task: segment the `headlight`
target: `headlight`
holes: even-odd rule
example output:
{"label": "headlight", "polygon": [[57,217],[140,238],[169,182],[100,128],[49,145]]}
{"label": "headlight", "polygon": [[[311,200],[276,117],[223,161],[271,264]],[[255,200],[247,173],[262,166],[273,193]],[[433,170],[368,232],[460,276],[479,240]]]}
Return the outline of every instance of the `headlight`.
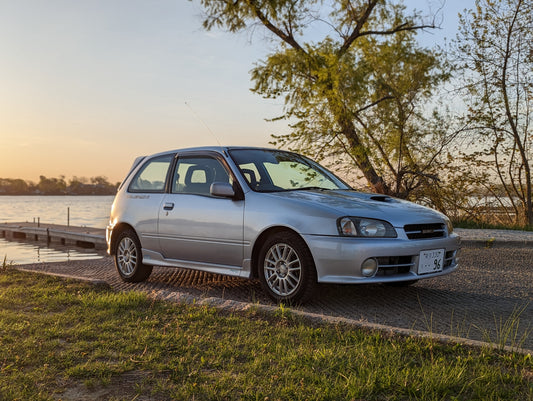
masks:
{"label": "headlight", "polygon": [[391,224],[385,221],[381,220],[356,217],[343,217],[338,220],[338,227],[340,235],[349,236],[375,238],[396,238],[397,234]]}

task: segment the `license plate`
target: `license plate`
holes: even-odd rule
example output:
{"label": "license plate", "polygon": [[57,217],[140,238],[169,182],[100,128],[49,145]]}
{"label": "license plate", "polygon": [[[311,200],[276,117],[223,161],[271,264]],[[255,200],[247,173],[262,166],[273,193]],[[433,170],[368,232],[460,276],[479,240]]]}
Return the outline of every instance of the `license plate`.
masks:
{"label": "license plate", "polygon": [[438,272],[442,271],[443,267],[445,251],[444,249],[440,249],[436,250],[432,250],[422,251],[420,253],[418,270],[418,274],[425,274]]}

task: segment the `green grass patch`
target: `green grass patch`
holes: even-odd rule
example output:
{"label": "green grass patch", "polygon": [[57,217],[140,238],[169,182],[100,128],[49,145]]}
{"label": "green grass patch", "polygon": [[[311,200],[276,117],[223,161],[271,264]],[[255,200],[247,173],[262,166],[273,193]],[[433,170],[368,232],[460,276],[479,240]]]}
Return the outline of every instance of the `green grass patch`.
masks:
{"label": "green grass patch", "polygon": [[508,230],[529,231],[533,231],[533,226],[512,225],[504,224],[493,223],[481,221],[469,220],[459,220],[457,221],[453,221],[453,226],[457,228],[476,229],[501,229]]}
{"label": "green grass patch", "polygon": [[357,329],[348,326],[311,323],[281,307],[278,313],[267,314],[254,307],[245,312],[230,314],[208,307],[153,301],[144,294],[132,292],[118,293],[105,288],[7,269],[0,274],[0,400],[25,400],[80,399],[90,394],[112,400],[152,399],[201,400],[533,400],[533,361],[532,356],[451,344],[442,344],[430,339],[386,335],[381,332]]}
{"label": "green grass patch", "polygon": [[3,259],[2,263],[0,263],[0,273],[2,273],[6,271],[10,268],[12,267],[12,263],[7,261],[7,255],[5,255]]}

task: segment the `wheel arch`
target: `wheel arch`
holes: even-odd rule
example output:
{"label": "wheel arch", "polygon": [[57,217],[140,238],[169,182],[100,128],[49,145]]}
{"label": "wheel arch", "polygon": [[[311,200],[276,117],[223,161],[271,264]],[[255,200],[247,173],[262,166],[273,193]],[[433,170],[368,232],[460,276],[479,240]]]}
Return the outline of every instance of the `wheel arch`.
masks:
{"label": "wheel arch", "polygon": [[122,222],[114,226],[111,234],[110,249],[110,255],[114,255],[116,254],[117,244],[117,240],[122,232],[123,232],[127,230],[132,230],[138,238],[138,236],[135,229],[130,224]]}
{"label": "wheel arch", "polygon": [[[251,261],[251,278],[259,278],[259,266],[258,261],[260,252],[262,247],[265,242],[271,235],[282,232],[290,232],[300,237],[307,248],[310,251],[310,248],[305,240],[298,232],[293,229],[286,226],[274,226],[270,227],[261,233],[257,238],[255,242],[252,250]],[[311,251],[310,254],[312,255]]]}

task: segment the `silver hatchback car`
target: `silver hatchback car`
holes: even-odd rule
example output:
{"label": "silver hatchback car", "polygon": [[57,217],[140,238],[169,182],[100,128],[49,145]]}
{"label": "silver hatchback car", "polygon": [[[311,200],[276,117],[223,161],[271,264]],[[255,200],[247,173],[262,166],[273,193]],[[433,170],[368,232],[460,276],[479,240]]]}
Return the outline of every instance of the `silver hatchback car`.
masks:
{"label": "silver hatchback car", "polygon": [[147,280],[154,266],[180,267],[246,278],[258,278],[263,288],[273,300],[301,304],[313,297],[317,283],[335,283],[348,284],[381,283],[407,285],[422,279],[444,275],[456,271],[460,241],[446,216],[429,208],[387,196],[356,191],[327,170],[311,160],[296,153],[272,149],[241,147],[205,147],[170,151],[138,158],[120,187],[113,204],[106,234],[109,254],[113,255],[118,273],[125,282],[136,282]]}

